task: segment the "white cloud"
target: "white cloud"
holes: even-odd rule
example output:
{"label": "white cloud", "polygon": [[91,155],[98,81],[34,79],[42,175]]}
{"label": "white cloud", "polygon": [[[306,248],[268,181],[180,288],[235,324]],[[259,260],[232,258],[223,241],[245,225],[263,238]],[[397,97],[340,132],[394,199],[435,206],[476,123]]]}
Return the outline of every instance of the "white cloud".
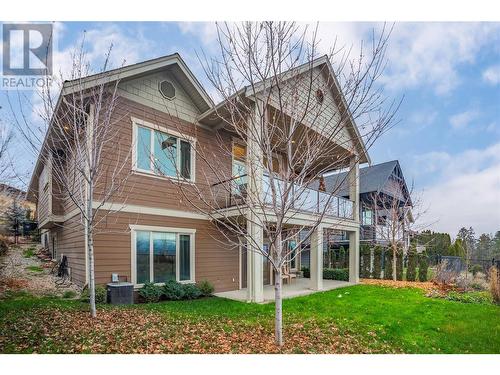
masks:
{"label": "white cloud", "polygon": [[[478,52],[484,47],[500,41],[500,24],[490,23],[422,23],[396,23],[391,36],[387,53],[387,57],[389,61],[386,72],[381,78],[381,82],[389,89],[396,91],[428,85],[439,95],[447,94],[460,85],[459,67],[465,64],[474,64]],[[361,40],[368,48],[373,29],[380,31],[383,27],[382,23],[344,22],[320,23],[317,34],[321,54],[328,53],[335,44],[339,47],[345,46],[344,52],[350,50],[350,55],[353,59],[359,56]],[[198,37],[205,47],[213,48],[216,38],[215,27],[213,23],[179,23],[182,31]],[[316,23],[303,24],[300,26],[308,26],[311,32],[316,28]]]}
{"label": "white cloud", "polygon": [[483,80],[488,83],[494,85],[496,85],[500,84],[500,65],[495,65],[488,68],[484,71],[483,70],[482,76]]}
{"label": "white cloud", "polygon": [[449,120],[451,125],[453,129],[458,130],[460,130],[466,128],[472,121],[476,119],[478,115],[476,111],[472,110],[468,110],[451,116]]}
{"label": "white cloud", "polygon": [[425,189],[423,196],[424,207],[429,209],[421,220],[433,224],[432,229],[449,233],[455,235],[462,226],[472,226],[478,233],[500,231],[500,142],[481,150],[473,149],[454,155],[443,152],[435,152],[422,155],[417,157],[422,168],[429,172],[439,173],[440,177],[435,183]]}

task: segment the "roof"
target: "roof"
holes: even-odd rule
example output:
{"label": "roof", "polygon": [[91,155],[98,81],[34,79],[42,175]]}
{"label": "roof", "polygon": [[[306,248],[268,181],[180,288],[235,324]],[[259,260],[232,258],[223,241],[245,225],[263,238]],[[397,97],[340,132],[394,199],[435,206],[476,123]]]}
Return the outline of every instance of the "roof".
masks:
{"label": "roof", "polygon": [[26,192],[22,190],[12,186],[6,184],[0,183],[0,194],[6,195],[20,199],[24,199],[25,197]]}
{"label": "roof", "polygon": [[[173,54],[125,66],[100,73],[87,76],[80,79],[69,80],[64,82],[62,89],[57,102],[55,112],[59,108],[62,96],[70,94],[74,92],[88,89],[100,85],[137,77],[163,70],[169,70],[179,78],[178,80],[183,88],[192,98],[194,103],[202,113],[212,108],[214,104],[212,100],[178,53]],[[37,179],[41,169],[41,159],[39,154],[28,188],[27,195],[28,200],[34,201],[38,183]],[[50,125],[41,149],[42,151],[45,147],[47,136],[50,130]]]}
{"label": "roof", "polygon": [[[328,56],[324,55],[310,62],[307,62],[297,67],[281,73],[285,80],[292,78],[294,76],[299,75],[310,70],[322,66],[326,66],[326,70],[333,82],[332,89],[334,92],[334,97],[339,97],[341,102],[335,104],[341,105],[346,109],[348,116],[349,124],[348,129],[352,129],[353,132],[352,137],[359,147],[360,151],[360,163],[370,163],[371,161],[367,150],[351,112],[343,94],[336,76]],[[201,123],[204,123],[212,126],[217,119],[216,113],[220,110],[230,101],[237,97],[254,98],[260,92],[267,88],[266,83],[270,79],[259,82],[253,85],[248,85],[221,102],[200,115],[197,120]]]}
{"label": "roof", "polygon": [[[379,192],[382,190],[389,177],[393,172],[395,168],[400,168],[398,160],[394,160],[378,164],[361,168],[360,169],[360,194]],[[325,183],[326,191],[331,192],[335,192],[336,195],[345,196],[349,196],[349,189],[347,176],[348,172],[343,172],[324,177]],[[316,189],[319,185],[318,181],[314,186]]]}

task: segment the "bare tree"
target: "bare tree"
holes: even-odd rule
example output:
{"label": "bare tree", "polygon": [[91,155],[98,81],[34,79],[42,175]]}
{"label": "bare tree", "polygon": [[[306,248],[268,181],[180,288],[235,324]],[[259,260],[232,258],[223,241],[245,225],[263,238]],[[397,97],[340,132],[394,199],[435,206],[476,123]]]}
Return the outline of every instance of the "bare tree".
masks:
{"label": "bare tree", "polygon": [[[237,249],[244,241],[250,257],[256,258],[255,267],[260,267],[260,259],[265,259],[272,265],[275,295],[275,336],[277,345],[283,345],[282,322],[282,280],[288,276],[290,263],[297,259],[306,243],[322,243],[321,235],[325,217],[334,217],[338,224],[358,219],[358,207],[351,201],[335,196],[336,191],[322,192],[312,188],[325,173],[341,169],[351,170],[347,177],[353,187],[357,183],[358,163],[366,161],[366,151],[381,134],[396,123],[394,116],[401,102],[387,102],[380,85],[375,84],[385,67],[385,52],[390,31],[384,27],[378,38],[374,35],[368,52],[361,43],[361,53],[357,59],[349,60],[349,50],[332,46],[330,54],[318,57],[317,50],[316,29],[310,33],[293,23],[264,23],[217,24],[219,53],[216,58],[200,57],[208,79],[222,102],[199,118],[199,122],[212,128],[217,141],[210,147],[195,146],[197,169],[196,184],[186,185],[181,179],[178,186],[184,200],[197,210],[207,216],[223,235],[225,244]],[[171,157],[178,155],[173,143],[165,142],[166,154]],[[307,225],[296,221],[304,212],[310,213]],[[267,250],[262,245],[263,236],[270,242]],[[181,168],[176,173],[185,177],[186,171]]]}
{"label": "bare tree", "polygon": [[10,159],[8,153],[9,146],[12,140],[12,132],[8,131],[4,124],[3,125],[0,119],[0,183],[4,183],[4,182],[12,177],[10,172],[11,168],[11,164]]}
{"label": "bare tree", "polygon": [[[36,106],[24,96],[17,94],[18,101],[14,103],[9,100],[14,124],[28,147],[38,159],[41,170],[48,168],[52,188],[49,193],[69,210],[76,210],[80,216],[80,229],[85,238],[85,248],[87,259],[87,268],[91,315],[96,317],[95,294],[94,248],[94,239],[100,223],[111,213],[116,212],[104,207],[116,197],[124,198],[123,190],[130,173],[131,146],[122,146],[117,134],[115,124],[120,120],[113,116],[117,103],[117,88],[119,80],[108,80],[111,48],[106,52],[102,68],[96,75],[92,75],[91,67],[87,59],[83,40],[81,45],[73,52],[71,58],[72,67],[67,78],[60,73],[59,95],[55,95],[51,86],[47,86],[38,92],[38,101],[41,105]],[[35,126],[31,117],[26,114],[33,111],[42,119],[42,126]],[[114,153],[121,156],[117,158],[106,157]],[[44,191],[42,187],[38,193],[39,200]]]}
{"label": "bare tree", "polygon": [[402,254],[409,249],[410,233],[422,230],[429,225],[421,222],[421,217],[427,212],[422,207],[422,202],[419,196],[415,193],[413,183],[409,190],[402,178],[390,178],[388,192],[377,192],[370,195],[370,199],[373,203],[374,211],[374,225],[376,238],[380,239],[388,243],[389,247],[392,251],[392,263],[393,261],[392,274],[393,280],[396,281],[397,277],[397,256]]}

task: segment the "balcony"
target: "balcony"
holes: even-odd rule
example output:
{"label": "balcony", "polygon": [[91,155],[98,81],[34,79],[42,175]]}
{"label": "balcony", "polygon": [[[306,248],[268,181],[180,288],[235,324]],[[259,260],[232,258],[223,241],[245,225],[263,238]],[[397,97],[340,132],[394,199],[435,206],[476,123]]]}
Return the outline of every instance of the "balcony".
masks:
{"label": "balcony", "polygon": [[[324,212],[327,217],[341,218],[353,220],[353,208],[354,204],[351,200],[333,195],[329,193],[316,190],[296,184],[289,186],[289,190],[288,196],[290,208],[299,212],[315,214],[320,214]],[[247,174],[232,178],[232,179],[212,185],[213,192],[217,198],[217,204],[221,209],[245,205],[245,198],[247,194]],[[268,174],[264,174],[262,182],[262,190],[260,202],[265,206],[273,207],[273,196],[272,187],[274,187],[277,196],[282,196],[286,193],[287,185],[284,181],[273,176],[271,184],[271,178]],[[281,199],[277,203],[282,204]]]}

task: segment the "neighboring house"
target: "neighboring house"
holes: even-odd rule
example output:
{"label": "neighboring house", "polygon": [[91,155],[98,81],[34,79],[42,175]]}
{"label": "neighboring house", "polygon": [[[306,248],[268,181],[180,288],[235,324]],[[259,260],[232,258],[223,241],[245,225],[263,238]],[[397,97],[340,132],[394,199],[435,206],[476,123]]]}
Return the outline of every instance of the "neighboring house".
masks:
{"label": "neighboring house", "polygon": [[[130,163],[131,174],[124,189],[128,192],[125,206],[108,204],[105,209],[120,207],[120,212],[110,212],[94,242],[96,283],[101,284],[110,282],[113,272],[139,286],[148,281],[160,282],[170,278],[183,282],[197,282],[208,279],[218,292],[247,288],[249,300],[262,301],[262,286],[270,282],[270,265],[254,266],[263,260],[250,252],[245,253],[242,245],[239,252],[224,245],[224,238],[207,218],[183,200],[175,181],[182,177],[187,188],[206,177],[207,166],[196,157],[195,146],[217,151],[216,142],[226,142],[233,155],[219,155],[220,160],[226,160],[228,166],[238,175],[245,166],[247,150],[239,147],[237,138],[221,125],[221,119],[215,115],[212,101],[178,54],[174,54],[111,71],[107,80],[119,79],[115,127],[120,144],[133,148],[133,159]],[[48,231],[50,247],[55,257],[67,255],[72,281],[83,286],[88,280],[85,241],[78,211],[70,200],[56,194],[59,190],[51,175],[51,165],[39,158],[30,183],[28,197],[36,203],[40,227]],[[346,209],[341,221],[338,212],[329,213],[315,233],[321,240],[324,226],[350,233],[350,245],[353,250],[351,260],[351,282],[358,282],[359,210],[358,176],[360,163],[368,162],[369,158],[355,124],[351,123],[345,129],[343,143],[351,145],[358,156],[353,155],[342,167],[353,166],[349,177],[351,188],[346,199],[341,199]],[[181,144],[177,160],[179,166],[159,175],[149,161],[150,155],[144,155],[143,149],[135,149],[146,140],[151,140],[151,150],[156,149],[153,134],[161,134],[163,139],[168,136]],[[331,67],[325,57],[316,60],[310,69],[318,71],[318,79],[324,79],[324,67]],[[322,269],[311,273],[311,288],[322,289]],[[302,225],[312,222],[315,212],[303,212],[296,219]],[[328,92],[323,100],[333,103],[341,96]],[[322,260],[322,240],[312,250]],[[92,76],[82,81],[89,84],[100,77]],[[71,81],[64,84],[68,90],[71,86]],[[262,246],[266,247],[266,239],[262,238]],[[233,215],[242,215],[236,209]]]}
{"label": "neighboring house", "polygon": [[[0,234],[5,235],[12,235],[11,230],[9,229],[5,219],[5,214],[12,206],[15,200],[18,205],[24,212],[25,219],[28,221],[34,220],[35,216],[35,204],[26,200],[26,193],[22,190],[15,187],[0,183]],[[20,233],[22,233],[22,228],[20,228]]]}
{"label": "neighboring house", "polygon": [[[394,237],[397,241],[403,244],[405,251],[409,245],[410,233],[409,226],[413,222],[412,211],[412,202],[408,188],[398,161],[394,160],[378,164],[360,168],[360,214],[361,224],[360,241],[365,243],[387,245],[392,238],[390,233],[393,229],[396,233]],[[325,190],[341,196],[348,196],[347,174],[345,172],[324,177]],[[340,235],[333,240],[344,245],[348,242],[345,236]]]}

